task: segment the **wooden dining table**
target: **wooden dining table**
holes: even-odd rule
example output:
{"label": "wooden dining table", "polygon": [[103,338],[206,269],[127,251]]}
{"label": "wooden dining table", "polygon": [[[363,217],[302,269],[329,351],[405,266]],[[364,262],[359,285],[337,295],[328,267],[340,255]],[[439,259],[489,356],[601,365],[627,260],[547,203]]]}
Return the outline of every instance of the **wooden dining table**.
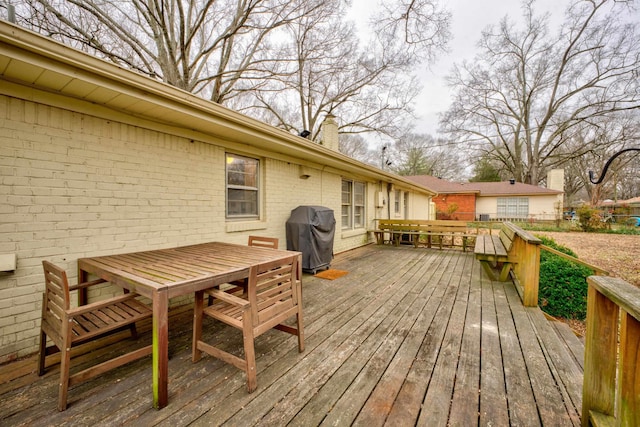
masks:
{"label": "wooden dining table", "polygon": [[87,281],[91,275],[101,278],[113,284],[146,297],[152,301],[153,313],[152,333],[153,347],[152,357],[153,381],[153,406],[159,409],[165,407],[168,402],[168,322],[169,300],[175,297],[186,295],[226,283],[247,278],[252,266],[289,257],[295,252],[219,242],[206,243],[163,249],[85,258],[78,259],[78,276],[81,283]]}

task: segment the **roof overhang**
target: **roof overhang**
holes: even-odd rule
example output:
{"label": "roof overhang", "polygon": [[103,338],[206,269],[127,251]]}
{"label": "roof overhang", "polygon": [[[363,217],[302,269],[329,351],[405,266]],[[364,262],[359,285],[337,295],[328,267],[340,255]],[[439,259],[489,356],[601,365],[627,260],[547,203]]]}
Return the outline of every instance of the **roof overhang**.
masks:
{"label": "roof overhang", "polygon": [[85,112],[87,104],[91,105],[93,113],[102,111],[119,113],[122,118],[138,124],[142,121],[176,129],[182,129],[210,136],[218,140],[239,144],[297,159],[376,181],[388,182],[431,196],[436,194],[427,188],[404,178],[363,163],[303,138],[259,121],[164,83],[126,69],[71,48],[48,38],[0,20],[0,79],[6,81],[1,86],[0,93],[32,100],[37,97],[38,92],[54,95],[50,98],[39,97],[40,103],[45,98],[53,103],[56,96],[64,101],[64,108]]}

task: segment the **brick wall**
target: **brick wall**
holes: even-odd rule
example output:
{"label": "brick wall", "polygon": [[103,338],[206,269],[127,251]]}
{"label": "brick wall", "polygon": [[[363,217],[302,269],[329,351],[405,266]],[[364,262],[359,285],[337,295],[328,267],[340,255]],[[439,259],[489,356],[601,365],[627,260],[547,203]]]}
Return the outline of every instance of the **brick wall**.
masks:
{"label": "brick wall", "polygon": [[[436,205],[437,215],[438,220],[439,219],[464,220],[471,221],[475,220],[475,194],[439,194],[432,199]],[[449,215],[449,209],[454,206],[458,208]]]}
{"label": "brick wall", "polygon": [[[37,342],[43,285],[41,261],[47,259],[65,268],[75,282],[77,257],[165,247],[217,239],[224,231],[224,187],[215,183],[224,183],[224,150],[216,146],[130,126],[3,96],[0,100],[0,183],[1,210],[0,231],[1,253],[17,253],[18,267],[14,274],[0,276],[0,362],[35,351]],[[90,295],[94,298],[114,291],[108,285]]]}
{"label": "brick wall", "polygon": [[[292,209],[300,205],[324,205],[334,210],[337,223],[334,251],[338,252],[366,244],[368,237],[365,229],[342,232],[340,228],[341,196],[341,174],[307,166],[307,179],[300,178],[300,165],[292,159],[261,157],[263,192],[261,221],[225,221],[225,151],[249,156],[237,146],[230,148],[215,140],[200,141],[151,128],[144,128],[5,96],[0,98],[0,253],[16,253],[18,258],[17,271],[12,274],[0,273],[0,363],[37,351],[43,282],[41,260],[47,259],[66,269],[72,282],[76,281],[77,258],[159,248],[217,240],[245,244],[249,233],[280,237],[282,247],[286,247],[285,224]],[[367,199],[367,226],[377,216],[372,196]],[[114,292],[114,288],[107,284],[90,294],[92,300]],[[369,183],[369,195],[375,184]]]}

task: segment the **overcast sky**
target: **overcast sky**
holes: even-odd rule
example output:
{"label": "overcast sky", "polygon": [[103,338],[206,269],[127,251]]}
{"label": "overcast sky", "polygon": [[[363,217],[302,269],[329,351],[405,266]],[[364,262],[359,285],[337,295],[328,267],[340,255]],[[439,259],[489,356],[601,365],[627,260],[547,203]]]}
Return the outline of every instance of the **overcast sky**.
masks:
{"label": "overcast sky", "polygon": [[[476,45],[483,29],[489,25],[498,24],[504,15],[509,15],[510,19],[519,20],[521,16],[521,2],[517,0],[445,0],[444,4],[452,13],[451,33],[452,37],[449,47],[450,53],[440,55],[436,63],[426,70],[424,66],[419,74],[424,88],[417,99],[416,112],[419,116],[415,131],[422,133],[436,134],[438,125],[438,114],[447,110],[450,103],[450,94],[445,79],[454,63],[459,63],[466,59],[471,60],[476,53]],[[569,0],[538,0],[537,11],[548,11],[552,13],[554,22],[560,22]],[[353,16],[360,19],[366,19],[367,13],[370,7],[371,0],[353,0],[353,8],[358,11]]]}

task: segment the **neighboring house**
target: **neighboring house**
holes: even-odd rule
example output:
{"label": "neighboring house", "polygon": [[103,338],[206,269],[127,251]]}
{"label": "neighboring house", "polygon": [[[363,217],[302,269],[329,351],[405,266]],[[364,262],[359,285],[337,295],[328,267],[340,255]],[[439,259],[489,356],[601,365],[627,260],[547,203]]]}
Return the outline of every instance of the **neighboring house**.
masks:
{"label": "neighboring house", "polygon": [[472,221],[476,219],[475,208],[476,210],[476,198],[480,191],[472,187],[467,183],[452,182],[428,175],[421,175],[417,176],[407,176],[407,178],[432,190],[438,194],[432,198],[432,202],[435,206],[436,216],[437,219],[442,219],[463,220]]}
{"label": "neighboring house", "polygon": [[630,199],[613,201],[614,200],[606,200],[600,203],[598,207],[606,209],[621,220],[623,220],[629,216],[635,217],[640,216],[640,197],[635,197]]}
{"label": "neighboring house", "polygon": [[[286,223],[292,209],[302,205],[319,205],[333,208],[337,222],[334,249],[336,253],[367,244],[371,239],[367,232],[377,218],[406,217],[427,219],[433,192],[419,184],[352,159],[338,152],[338,126],[330,116],[323,125],[323,146],[268,125],[158,81],[101,60],[5,22],[0,22],[0,256],[0,260],[18,256],[15,271],[0,271],[0,363],[37,351],[42,292],[44,287],[41,261],[47,259],[65,268],[74,281],[78,258],[161,248],[212,241],[224,241],[245,244],[250,234],[278,237],[285,248]],[[115,291],[107,285],[99,291],[106,295]]]}
{"label": "neighboring house", "polygon": [[[437,217],[445,219],[478,220],[555,220],[562,212],[563,191],[510,181],[496,182],[479,182],[457,183],[444,180],[430,176],[408,176],[408,178],[431,189],[438,194],[431,199],[436,206]],[[561,189],[563,183],[563,170],[552,170],[546,180]]]}
{"label": "neighboring house", "polygon": [[493,220],[554,220],[561,217],[563,210],[563,191],[510,181],[500,182],[468,183],[480,191],[476,201],[476,218],[480,220],[484,219]]}

